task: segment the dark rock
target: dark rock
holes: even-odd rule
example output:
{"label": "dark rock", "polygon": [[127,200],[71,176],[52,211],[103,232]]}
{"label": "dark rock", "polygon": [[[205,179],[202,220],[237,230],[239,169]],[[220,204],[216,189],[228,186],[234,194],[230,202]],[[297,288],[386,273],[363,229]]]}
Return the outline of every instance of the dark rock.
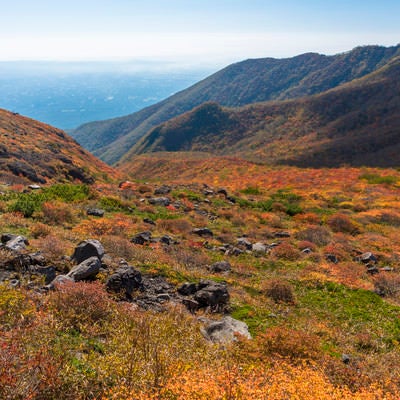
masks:
{"label": "dark rock", "polygon": [[349,364],[351,360],[351,356],[347,354],[342,354],[342,362],[345,364]]}
{"label": "dark rock", "polygon": [[155,189],[154,194],[155,195],[165,195],[171,192],[171,187],[166,185],[163,185]]}
{"label": "dark rock", "polygon": [[210,189],[204,189],[203,194],[206,196],[210,196],[214,194],[214,191]]}
{"label": "dark rock", "polygon": [[184,296],[188,296],[194,294],[198,289],[197,285],[194,283],[189,283],[187,282],[183,284],[177,289],[178,293]]}
{"label": "dark rock", "polygon": [[339,261],[337,257],[335,256],[337,255],[331,254],[326,254],[325,256],[326,260],[335,264],[337,264]]}
{"label": "dark rock", "polygon": [[165,235],[160,238],[160,242],[165,244],[170,245],[175,243],[174,239],[170,236],[169,235]]}
{"label": "dark rock", "polygon": [[156,224],[154,221],[149,218],[144,218],[143,221],[144,222],[151,225],[155,226]]}
{"label": "dark rock", "polygon": [[234,204],[236,203],[236,199],[234,197],[230,196],[226,196],[226,199],[232,203]]}
{"label": "dark rock", "polygon": [[229,248],[225,253],[226,255],[239,256],[239,255],[244,253],[244,251],[237,247],[231,247],[233,248]]}
{"label": "dark rock", "polygon": [[365,252],[359,256],[359,261],[360,261],[366,264],[369,263],[373,263],[377,262],[377,258],[376,257],[373,253],[369,252]]}
{"label": "dark rock", "polygon": [[193,233],[203,237],[205,236],[207,237],[211,237],[213,236],[213,232],[208,228],[204,227],[205,228],[196,228],[192,231]]}
{"label": "dark rock", "polygon": [[124,293],[127,298],[131,300],[133,291],[142,288],[142,276],[140,272],[136,270],[131,266],[122,266],[116,270],[114,274],[109,277],[106,282],[106,286],[108,290],[117,293]]}
{"label": "dark rock", "polygon": [[247,238],[243,237],[237,239],[237,244],[238,246],[246,248],[247,250],[251,250],[252,248],[252,244]]}
{"label": "dark rock", "polygon": [[171,202],[169,198],[165,197],[159,197],[155,198],[151,198],[148,200],[150,204],[158,206],[166,206],[170,205]]}
{"label": "dark rock", "polygon": [[146,231],[139,233],[132,237],[131,242],[137,244],[142,245],[146,243],[150,242],[152,235],[150,231]]}
{"label": "dark rock", "polygon": [[100,259],[96,256],[84,260],[78,265],[71,270],[67,275],[68,277],[72,278],[75,282],[83,280],[92,279],[99,273],[101,265]]}
{"label": "dark rock", "polygon": [[227,308],[230,297],[227,288],[225,284],[211,281],[200,281],[199,285],[199,289],[194,295],[194,300],[198,302],[200,307],[209,308],[213,311],[219,312],[223,311]]}
{"label": "dark rock", "polygon": [[379,270],[377,266],[375,265],[369,265],[367,268],[367,273],[368,273],[372,275],[378,274],[379,272]]}
{"label": "dark rock", "polygon": [[283,232],[275,232],[273,236],[276,238],[289,238],[291,236],[289,232],[285,232],[281,231]]}
{"label": "dark rock", "polygon": [[250,339],[252,338],[249,332],[247,324],[241,321],[236,320],[229,316],[224,316],[220,321],[215,321],[203,318],[199,319],[201,322],[205,323],[205,327],[201,329],[202,334],[206,339],[215,343],[225,344],[237,341],[237,336],[239,335],[245,338]]}
{"label": "dark rock", "polygon": [[75,263],[79,264],[83,262],[83,261],[92,257],[96,257],[101,260],[105,253],[104,249],[101,243],[98,240],[90,239],[81,242],[75,249],[73,254],[71,258]]}
{"label": "dark rock", "polygon": [[105,213],[105,211],[101,209],[95,208],[89,208],[86,213],[90,216],[103,217]]}
{"label": "dark rock", "polygon": [[221,194],[225,196],[226,198],[228,195],[227,190],[222,188],[217,190],[217,194]]}
{"label": "dark rock", "polygon": [[43,275],[45,278],[45,284],[47,285],[51,282],[56,278],[56,270],[54,266],[46,266],[32,265],[28,267],[28,271],[32,274]]}
{"label": "dark rock", "polygon": [[222,272],[228,272],[231,270],[231,266],[229,262],[225,261],[220,261],[222,262],[217,262],[211,265],[209,268],[210,271],[213,272],[217,273]]}
{"label": "dark rock", "polygon": [[306,248],[302,250],[301,253],[305,254],[309,254],[313,251],[309,248]]}

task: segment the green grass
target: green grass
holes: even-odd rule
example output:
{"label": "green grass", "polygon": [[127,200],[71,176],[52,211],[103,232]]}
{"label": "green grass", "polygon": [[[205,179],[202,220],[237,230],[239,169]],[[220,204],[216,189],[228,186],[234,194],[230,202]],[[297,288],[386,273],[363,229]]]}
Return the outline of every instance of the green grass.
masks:
{"label": "green grass", "polygon": [[359,176],[359,179],[363,179],[367,181],[370,184],[382,184],[393,185],[398,183],[399,178],[395,176],[389,176],[391,175],[383,176],[377,174],[369,173],[364,173]]}

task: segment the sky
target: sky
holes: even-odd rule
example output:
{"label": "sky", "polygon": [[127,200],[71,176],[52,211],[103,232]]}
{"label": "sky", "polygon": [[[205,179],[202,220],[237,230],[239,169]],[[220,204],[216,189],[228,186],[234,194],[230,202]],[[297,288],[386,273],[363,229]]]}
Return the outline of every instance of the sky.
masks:
{"label": "sky", "polygon": [[13,0],[2,3],[0,19],[0,61],[23,60],[79,61],[152,60],[194,65],[220,66],[243,59],[265,57],[289,57],[306,52],[317,52],[325,54],[334,54],[350,50],[358,45],[377,44],[388,46],[400,43],[400,0],[371,1],[367,0],[296,1],[292,0],[114,0]]}

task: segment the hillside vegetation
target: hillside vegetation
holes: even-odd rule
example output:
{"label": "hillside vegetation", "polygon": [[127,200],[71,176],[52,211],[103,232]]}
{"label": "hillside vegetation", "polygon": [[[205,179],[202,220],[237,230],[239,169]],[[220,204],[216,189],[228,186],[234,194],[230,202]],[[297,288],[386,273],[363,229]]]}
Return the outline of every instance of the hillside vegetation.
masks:
{"label": "hillside vegetation", "polygon": [[395,57],[383,67],[364,77],[318,95],[289,101],[261,103],[238,109],[223,108],[216,103],[206,103],[185,114],[160,125],[149,132],[129,151],[120,164],[128,172],[129,164],[137,154],[165,151],[197,151],[217,154],[243,157],[249,160],[270,164],[282,164],[308,167],[335,166],[346,164],[356,166],[368,165],[373,166],[398,166],[400,162],[400,57]]}
{"label": "hillside vegetation", "polygon": [[[246,399],[250,400],[298,398],[303,399],[397,399],[400,386],[399,352],[400,278],[400,205],[398,198],[400,175],[397,170],[344,168],[334,169],[300,169],[293,167],[268,167],[230,158],[217,158],[201,154],[179,159],[173,154],[139,156],[134,174],[147,180],[93,186],[61,184],[46,186],[40,192],[22,193],[15,187],[5,188],[1,200],[0,230],[2,237],[0,272],[0,398],[5,399]],[[223,345],[202,336],[208,319],[218,321],[228,315],[248,325],[252,339],[237,336],[237,340]],[[98,256],[87,259],[98,267],[83,277],[75,248],[85,239],[97,239]],[[220,305],[196,308],[203,297],[186,295],[188,289],[209,285],[229,294]],[[48,285],[55,276],[59,277],[59,284]],[[90,214],[95,208],[105,213]]]}
{"label": "hillside vegetation", "polygon": [[108,163],[115,163],[144,135],[154,127],[172,118],[189,111],[205,102],[217,102],[220,106],[237,107],[259,102],[297,98],[320,93],[366,75],[380,68],[399,53],[399,46],[389,47],[368,46],[356,48],[349,52],[332,56],[327,56],[311,53],[285,59],[274,59],[270,58],[249,60],[231,65],[187,89],[172,96],[161,102],[125,117],[85,124],[75,130],[72,134],[83,146]]}
{"label": "hillside vegetation", "polygon": [[107,179],[116,174],[114,170],[102,162],[85,150],[70,137],[62,131],[50,126],[5,110],[0,110],[0,180],[4,183],[40,183],[66,181],[72,182],[93,183],[96,179],[101,180]]}

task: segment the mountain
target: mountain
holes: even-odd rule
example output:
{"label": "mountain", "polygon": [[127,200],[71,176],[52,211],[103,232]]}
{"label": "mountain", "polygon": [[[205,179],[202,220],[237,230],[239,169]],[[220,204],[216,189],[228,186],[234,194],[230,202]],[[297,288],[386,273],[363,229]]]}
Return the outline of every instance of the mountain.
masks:
{"label": "mountain", "polygon": [[103,179],[115,173],[112,168],[97,159],[84,149],[74,140],[61,130],[9,111],[0,109],[0,135],[1,139],[0,146],[0,180],[5,183],[41,183],[60,181],[79,181],[83,183],[92,183],[96,178]]}
{"label": "mountain", "polygon": [[206,102],[215,102],[222,106],[238,107],[258,102],[292,99],[320,93],[366,75],[382,67],[391,59],[400,53],[400,45],[391,47],[373,46],[358,47],[349,52],[331,56],[309,53],[286,59],[277,59],[269,58],[248,60],[231,65],[187,89],[176,94],[159,103],[127,116],[114,119],[86,124],[76,129],[72,134],[77,141],[108,163],[115,163],[144,135],[153,128]]}
{"label": "mountain", "polygon": [[166,151],[170,152],[181,151],[209,152],[214,154],[239,156],[252,161],[273,164],[286,164],[307,167],[332,167],[344,164],[378,166],[400,166],[400,55],[379,69],[364,77],[317,95],[291,100],[261,103],[237,109],[225,108],[216,103],[205,103],[193,110],[156,127],[143,137],[139,141],[122,160],[123,165],[128,165],[135,155],[144,153]]}

